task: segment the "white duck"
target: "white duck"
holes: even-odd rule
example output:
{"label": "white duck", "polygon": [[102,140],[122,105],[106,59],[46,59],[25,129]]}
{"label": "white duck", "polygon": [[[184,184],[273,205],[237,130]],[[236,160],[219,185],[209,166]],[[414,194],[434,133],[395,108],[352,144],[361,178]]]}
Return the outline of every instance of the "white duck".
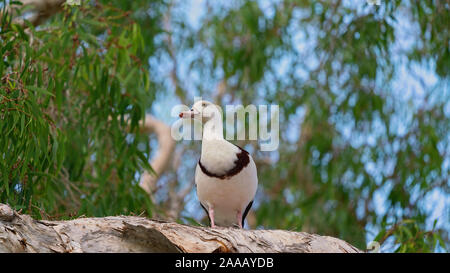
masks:
{"label": "white duck", "polygon": [[242,228],[246,217],[252,205],[254,197],[256,193],[258,181],[256,166],[252,158],[248,152],[241,148],[229,142],[223,138],[223,131],[222,116],[218,107],[210,102],[204,100],[196,102],[190,110],[180,113],[180,118],[189,118],[199,120],[203,126],[203,132],[201,156],[196,168],[195,177],[195,181],[197,189],[197,193],[200,203],[210,219],[212,229],[217,225],[227,227],[236,225]]}

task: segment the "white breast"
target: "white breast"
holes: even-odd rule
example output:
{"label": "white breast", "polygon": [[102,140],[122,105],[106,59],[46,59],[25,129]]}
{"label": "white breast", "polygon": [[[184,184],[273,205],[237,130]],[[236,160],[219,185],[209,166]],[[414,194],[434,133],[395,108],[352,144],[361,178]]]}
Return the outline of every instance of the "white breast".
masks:
{"label": "white breast", "polygon": [[[195,181],[197,188],[197,194],[200,201],[206,208],[213,207],[214,211],[214,216],[216,224],[220,226],[231,226],[237,223],[237,214],[239,210],[242,214],[249,203],[253,200],[256,193],[258,181],[256,166],[250,155],[250,163],[237,174],[228,178],[222,179],[209,176],[203,172],[198,164],[197,165],[195,176]],[[241,150],[229,142],[233,149],[228,150],[220,149],[206,149],[208,155],[206,160],[203,146],[202,148],[202,165],[207,162],[206,166],[210,172],[220,172],[224,170],[228,170],[233,167],[233,163],[237,158],[236,153]]]}
{"label": "white breast", "polygon": [[229,170],[233,167],[234,163],[237,159],[237,153],[241,152],[238,147],[227,141],[222,139],[216,140],[204,140],[202,143],[201,162],[210,172],[218,174],[224,174],[228,170]]}

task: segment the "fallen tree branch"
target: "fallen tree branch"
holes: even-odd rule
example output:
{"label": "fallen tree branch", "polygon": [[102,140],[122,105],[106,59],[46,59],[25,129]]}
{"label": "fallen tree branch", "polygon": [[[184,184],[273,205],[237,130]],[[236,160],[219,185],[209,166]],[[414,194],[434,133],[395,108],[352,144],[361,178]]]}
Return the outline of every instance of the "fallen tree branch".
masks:
{"label": "fallen tree branch", "polygon": [[0,204],[0,252],[170,252],[203,253],[220,252],[331,252],[353,253],[362,251],[341,240],[331,237],[305,233],[281,230],[244,230],[233,228],[219,228],[213,229],[206,227],[190,226],[169,222],[157,221],[135,216],[115,216],[99,218],[80,218],[68,221],[49,221],[35,220],[27,215],[22,215],[14,211],[8,205]]}

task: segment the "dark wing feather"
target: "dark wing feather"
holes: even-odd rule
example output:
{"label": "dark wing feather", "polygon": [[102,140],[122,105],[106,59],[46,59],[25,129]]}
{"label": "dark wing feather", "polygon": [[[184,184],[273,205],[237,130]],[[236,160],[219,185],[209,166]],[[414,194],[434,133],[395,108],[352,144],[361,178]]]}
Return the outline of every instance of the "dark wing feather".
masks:
{"label": "dark wing feather", "polygon": [[222,179],[228,179],[233,176],[237,174],[250,163],[250,158],[249,153],[240,147],[236,145],[234,145],[240,149],[240,151],[237,155],[237,159],[234,163],[234,167],[222,174],[218,174],[210,172],[201,162],[201,158],[198,163],[200,167],[202,172],[208,176],[217,178]]}
{"label": "dark wing feather", "polygon": [[253,202],[253,199],[248,205],[245,210],[243,215],[242,216],[242,226],[244,226],[244,221],[249,211],[252,206]]}

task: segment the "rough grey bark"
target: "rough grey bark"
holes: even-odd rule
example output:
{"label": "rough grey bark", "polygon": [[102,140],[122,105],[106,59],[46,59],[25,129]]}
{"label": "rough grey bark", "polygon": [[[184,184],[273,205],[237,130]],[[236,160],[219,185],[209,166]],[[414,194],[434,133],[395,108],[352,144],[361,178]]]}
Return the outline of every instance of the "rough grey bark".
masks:
{"label": "rough grey bark", "polygon": [[234,228],[220,228],[212,229],[207,227],[189,226],[170,222],[158,221],[136,216],[116,216],[97,218],[80,218],[68,221],[50,221],[36,220],[27,215],[21,215],[4,204],[0,204],[0,252],[176,252],[192,253],[231,252],[331,252],[352,253],[361,252],[360,250],[342,240],[327,236],[281,230],[242,230]]}

